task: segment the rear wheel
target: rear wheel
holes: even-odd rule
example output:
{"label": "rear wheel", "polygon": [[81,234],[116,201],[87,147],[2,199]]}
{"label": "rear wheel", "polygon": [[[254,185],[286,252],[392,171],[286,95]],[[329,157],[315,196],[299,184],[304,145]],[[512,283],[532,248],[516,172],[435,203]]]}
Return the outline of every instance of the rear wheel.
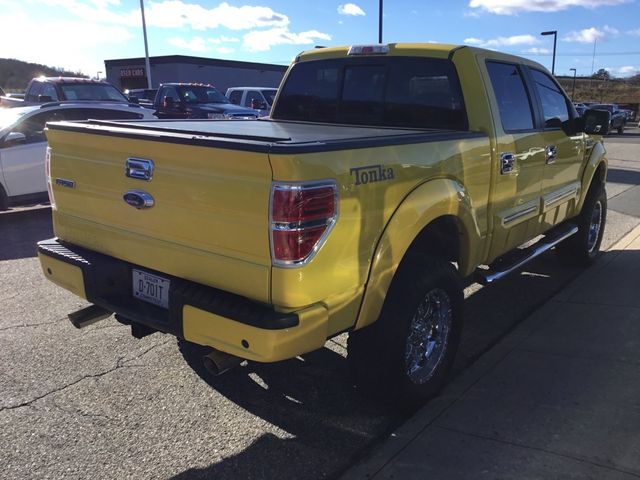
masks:
{"label": "rear wheel", "polygon": [[556,246],[556,253],[560,259],[566,263],[573,265],[587,265],[594,261],[596,257],[600,254],[600,247],[602,240],[606,221],[607,209],[607,202],[606,191],[603,185],[594,185],[587,195],[581,212],[578,218],[578,232],[574,235],[563,242]]}
{"label": "rear wheel", "polygon": [[350,334],[348,346],[348,358],[354,369],[358,387],[384,401],[402,408],[414,408],[433,396],[442,388],[452,365],[459,342],[462,326],[463,291],[458,273],[449,262],[424,256],[415,256],[400,268],[392,284],[378,321],[370,326]]}

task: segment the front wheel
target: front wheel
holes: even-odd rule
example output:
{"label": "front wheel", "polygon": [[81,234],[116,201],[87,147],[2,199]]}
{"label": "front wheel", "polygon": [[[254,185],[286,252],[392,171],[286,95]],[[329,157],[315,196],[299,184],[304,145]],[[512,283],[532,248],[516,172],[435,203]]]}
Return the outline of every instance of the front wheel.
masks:
{"label": "front wheel", "polygon": [[433,396],[442,388],[453,363],[460,338],[462,327],[463,288],[457,271],[449,262],[424,256],[415,256],[401,266],[393,281],[378,321],[369,327],[350,333],[348,347],[348,358],[354,369],[358,387],[386,402],[400,408],[414,408]]}
{"label": "front wheel", "polygon": [[563,242],[556,246],[556,253],[563,262],[573,265],[585,266],[593,262],[600,253],[600,248],[603,237],[606,220],[607,210],[607,202],[606,191],[603,185],[599,185],[594,187],[588,193],[581,212],[578,218],[578,232],[574,235]]}

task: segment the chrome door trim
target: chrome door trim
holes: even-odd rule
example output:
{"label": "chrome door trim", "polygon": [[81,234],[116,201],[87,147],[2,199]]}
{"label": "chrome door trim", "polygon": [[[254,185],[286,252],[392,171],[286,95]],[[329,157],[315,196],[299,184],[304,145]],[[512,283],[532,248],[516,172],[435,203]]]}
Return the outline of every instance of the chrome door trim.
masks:
{"label": "chrome door trim", "polygon": [[553,208],[562,203],[564,203],[576,197],[579,191],[579,185],[577,182],[561,188],[542,197],[542,211],[545,212]]}
{"label": "chrome door trim", "polygon": [[500,214],[502,226],[507,227],[519,223],[538,214],[539,210],[539,199],[536,199],[527,203],[511,209]]}

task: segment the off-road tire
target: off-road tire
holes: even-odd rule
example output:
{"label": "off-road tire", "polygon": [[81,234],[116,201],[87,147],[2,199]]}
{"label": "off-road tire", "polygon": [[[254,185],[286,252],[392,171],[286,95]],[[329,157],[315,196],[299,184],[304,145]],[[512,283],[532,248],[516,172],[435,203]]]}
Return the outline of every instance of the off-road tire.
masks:
{"label": "off-road tire", "polygon": [[[390,405],[404,410],[417,407],[436,394],[444,385],[454,360],[461,334],[463,321],[463,290],[460,277],[453,265],[446,261],[422,255],[415,255],[403,262],[395,276],[384,303],[380,317],[374,324],[350,333],[348,341],[348,359],[354,371],[356,386],[366,394],[372,395]],[[438,347],[437,363],[433,366],[436,357],[430,360],[427,353],[411,356],[409,345],[415,346],[416,331],[422,331],[419,335],[424,341],[418,346],[433,344],[432,338],[438,336],[438,331],[427,334],[422,330],[416,330],[416,318],[424,317],[424,305],[433,295],[437,295],[439,309],[448,302],[450,309],[450,319],[446,335],[440,337],[442,347]],[[412,378],[409,367],[411,357],[421,359],[426,363],[421,381]]]}
{"label": "off-road tire", "polygon": [[[600,254],[600,248],[605,228],[607,212],[607,202],[606,191],[604,185],[598,184],[594,184],[587,194],[582,210],[577,219],[578,232],[566,240],[555,247],[555,251],[558,258],[565,264],[577,266],[586,266],[592,263]],[[594,232],[594,223],[600,209],[599,226],[597,232]]]}

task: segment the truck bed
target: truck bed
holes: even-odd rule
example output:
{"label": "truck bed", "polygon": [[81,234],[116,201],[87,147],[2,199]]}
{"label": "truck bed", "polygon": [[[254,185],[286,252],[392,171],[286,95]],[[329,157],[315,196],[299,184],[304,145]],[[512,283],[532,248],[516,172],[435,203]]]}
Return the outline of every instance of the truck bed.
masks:
{"label": "truck bed", "polygon": [[49,124],[49,128],[56,130],[79,131],[100,135],[113,135],[119,137],[222,148],[264,153],[285,154],[320,152],[345,149],[366,148],[389,145],[420,143],[482,137],[482,133],[463,131],[424,129],[426,130],[326,124],[260,119],[247,121],[227,120],[182,120],[120,121],[116,122],[91,120],[84,122],[61,122]]}

